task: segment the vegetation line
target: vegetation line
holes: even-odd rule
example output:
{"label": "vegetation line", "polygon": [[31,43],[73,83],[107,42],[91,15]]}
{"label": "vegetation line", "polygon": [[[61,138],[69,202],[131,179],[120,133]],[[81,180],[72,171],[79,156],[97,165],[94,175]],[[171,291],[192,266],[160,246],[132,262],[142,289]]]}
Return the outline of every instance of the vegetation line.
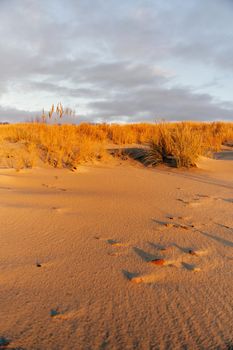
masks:
{"label": "vegetation line", "polygon": [[181,122],[178,123],[144,124],[146,123],[121,125],[114,124],[110,125],[106,124],[94,124],[83,123],[79,125],[74,125],[66,124],[62,125],[41,123],[32,123],[5,125],[0,125],[0,160],[5,159],[8,167],[15,167],[17,170],[25,167],[32,167],[37,163],[38,159],[55,167],[72,169],[82,163],[97,160],[106,159],[110,156],[107,151],[108,145],[127,145],[138,144],[147,146],[145,160],[146,164],[155,165],[164,162],[171,163],[177,167],[188,167],[195,166],[197,160],[200,155],[207,155],[214,151],[218,151],[223,143],[233,139],[233,123],[214,122],[210,123]]}

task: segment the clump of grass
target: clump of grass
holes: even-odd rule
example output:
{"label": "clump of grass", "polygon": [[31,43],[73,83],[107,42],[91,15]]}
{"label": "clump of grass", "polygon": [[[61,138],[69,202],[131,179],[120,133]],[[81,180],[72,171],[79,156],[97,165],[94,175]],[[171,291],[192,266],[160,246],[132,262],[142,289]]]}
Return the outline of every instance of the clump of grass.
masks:
{"label": "clump of grass", "polygon": [[172,154],[176,161],[177,167],[189,167],[196,166],[196,163],[200,155],[204,153],[205,147],[204,149],[202,134],[194,132],[190,126],[186,124],[180,124],[175,128],[174,132],[171,137],[172,141]]}
{"label": "clump of grass", "polygon": [[158,132],[157,137],[153,137],[148,143],[149,147],[148,153],[146,159],[146,163],[150,164],[154,166],[160,163],[166,162],[167,158],[172,155],[171,154],[171,145],[172,141],[171,138],[171,134],[169,130],[166,125],[161,125],[159,128]]}
{"label": "clump of grass", "polygon": [[203,141],[202,137],[200,133],[194,132],[190,125],[185,123],[181,123],[170,129],[165,123],[159,127],[159,133],[157,139],[152,139],[149,143],[150,149],[149,147],[148,155],[146,159],[147,163],[154,165],[161,163],[173,163],[177,167],[190,167],[195,166],[198,158],[203,153],[204,149]]}

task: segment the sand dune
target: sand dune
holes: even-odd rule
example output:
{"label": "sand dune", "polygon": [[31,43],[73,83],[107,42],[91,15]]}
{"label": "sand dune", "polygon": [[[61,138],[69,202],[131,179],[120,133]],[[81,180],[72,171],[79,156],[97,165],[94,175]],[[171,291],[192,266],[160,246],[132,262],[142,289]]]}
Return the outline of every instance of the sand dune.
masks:
{"label": "sand dune", "polygon": [[[233,286],[232,282],[233,272],[233,161],[226,159],[203,159],[199,163],[200,169],[185,171],[166,168],[147,169],[141,166],[135,167],[127,163],[105,166],[83,167],[74,172],[45,168],[39,168],[18,172],[0,169],[0,303],[0,338],[9,340],[8,348],[39,349],[174,349],[230,349],[233,343]],[[150,263],[158,258],[163,264]]]}

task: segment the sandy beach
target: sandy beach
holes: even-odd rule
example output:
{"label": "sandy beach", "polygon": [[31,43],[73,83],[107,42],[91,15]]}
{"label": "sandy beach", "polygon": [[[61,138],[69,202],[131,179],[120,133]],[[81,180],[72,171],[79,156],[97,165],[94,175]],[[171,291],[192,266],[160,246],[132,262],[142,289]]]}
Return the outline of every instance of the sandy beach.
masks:
{"label": "sandy beach", "polygon": [[186,170],[174,169],[166,167],[148,168],[128,162],[116,162],[112,164],[81,167],[74,171],[44,167],[20,171],[0,169],[0,304],[1,314],[0,323],[1,337],[10,342],[6,349],[20,348],[30,350],[55,349],[100,349],[230,349],[233,344],[232,296],[233,292],[233,223],[232,219],[233,191],[233,161],[219,158],[215,159],[201,158],[198,169]]}

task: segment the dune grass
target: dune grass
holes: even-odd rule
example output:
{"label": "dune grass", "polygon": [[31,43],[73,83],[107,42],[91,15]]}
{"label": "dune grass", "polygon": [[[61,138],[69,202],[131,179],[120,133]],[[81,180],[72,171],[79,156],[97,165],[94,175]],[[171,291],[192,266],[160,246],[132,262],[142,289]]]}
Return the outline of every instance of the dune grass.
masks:
{"label": "dune grass", "polygon": [[44,123],[32,123],[5,125],[0,125],[0,139],[1,149],[0,158],[5,157],[8,161],[8,165],[16,168],[31,167],[37,163],[38,159],[54,167],[61,168],[73,168],[84,162],[92,162],[96,160],[108,159],[107,146],[114,144],[119,145],[134,144],[149,145],[148,155],[146,161],[153,165],[173,159],[175,167],[190,167],[195,165],[199,156],[208,153],[219,150],[224,142],[228,140],[233,140],[233,123],[225,123],[221,122],[209,123],[202,123],[182,122],[180,123],[142,124],[130,124],[124,125],[110,124],[98,124],[96,125],[85,123],[78,125],[51,125]]}
{"label": "dune grass", "polygon": [[168,128],[167,125],[160,125],[158,128],[158,134],[148,142],[150,147],[146,161],[152,165],[156,165],[159,163],[172,163],[177,167],[190,167],[195,166],[197,160],[200,155],[204,153],[206,149],[203,138],[202,134],[198,131],[192,129],[187,123],[176,124],[173,128]]}
{"label": "dune grass", "polygon": [[49,164],[54,167],[61,168],[72,168],[83,162],[91,161],[95,159],[102,159],[106,154],[103,140],[98,140],[98,135],[86,133],[78,127],[71,125],[50,125],[33,123],[31,124],[19,124],[4,126],[0,127],[0,140],[8,141],[10,144],[17,143],[22,146],[27,152],[29,157],[33,152],[34,158],[38,158],[44,162]]}

